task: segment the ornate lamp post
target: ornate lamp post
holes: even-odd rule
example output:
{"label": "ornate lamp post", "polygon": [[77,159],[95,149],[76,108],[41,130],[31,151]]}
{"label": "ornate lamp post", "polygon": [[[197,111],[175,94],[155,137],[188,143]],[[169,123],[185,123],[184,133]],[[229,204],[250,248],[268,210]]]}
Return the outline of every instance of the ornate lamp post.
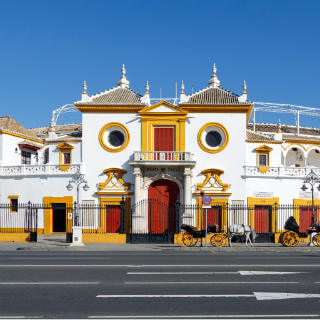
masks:
{"label": "ornate lamp post", "polygon": [[84,179],[84,175],[79,172],[81,171],[77,171],[72,177],[72,178],[69,182],[69,183],[66,187],[68,191],[71,191],[73,188],[72,184],[75,184],[77,188],[77,196],[76,209],[74,217],[74,226],[78,227],[80,226],[79,211],[78,212],[79,199],[80,185],[83,184],[84,184],[83,189],[84,191],[88,191],[89,189],[89,187],[86,180]]}
{"label": "ornate lamp post", "polygon": [[312,169],[309,174],[306,176],[304,182],[303,180],[303,185],[301,188],[301,190],[305,191],[309,188],[305,185],[308,184],[311,186],[312,202],[312,210],[311,227],[315,225],[316,223],[316,219],[314,203],[314,185],[317,183],[319,183],[318,187],[316,188],[320,191],[320,178],[317,174],[316,175]]}

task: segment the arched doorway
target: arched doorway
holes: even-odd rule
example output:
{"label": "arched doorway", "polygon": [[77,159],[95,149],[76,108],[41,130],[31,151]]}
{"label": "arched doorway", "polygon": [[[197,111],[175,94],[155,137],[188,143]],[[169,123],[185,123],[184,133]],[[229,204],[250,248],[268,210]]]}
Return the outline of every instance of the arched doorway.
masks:
{"label": "arched doorway", "polygon": [[169,180],[163,179],[154,181],[149,187],[148,192],[148,221],[149,233],[154,234],[174,234],[176,230],[176,224],[175,203],[179,196],[179,189],[178,185],[174,182]]}

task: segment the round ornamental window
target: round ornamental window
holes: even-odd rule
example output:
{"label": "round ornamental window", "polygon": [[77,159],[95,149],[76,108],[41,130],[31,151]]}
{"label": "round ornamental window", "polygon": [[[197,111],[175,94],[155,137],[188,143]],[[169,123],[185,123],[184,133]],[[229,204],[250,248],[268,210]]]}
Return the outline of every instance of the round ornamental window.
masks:
{"label": "round ornamental window", "polygon": [[123,125],[120,123],[113,122],[107,124],[102,127],[99,133],[99,141],[101,146],[106,150],[110,152],[119,152],[125,149],[129,142],[130,138],[128,129]]}
{"label": "round ornamental window", "polygon": [[212,147],[216,147],[220,145],[222,140],[222,137],[219,132],[215,131],[209,131],[208,133],[207,131],[205,138],[205,142],[206,142],[208,146]]}
{"label": "round ornamental window", "polygon": [[115,130],[109,133],[108,139],[110,144],[114,147],[119,147],[119,146],[123,145],[124,141],[125,141],[125,137],[121,131]]}
{"label": "round ornamental window", "polygon": [[212,122],[213,123],[208,123],[201,127],[198,134],[198,143],[201,148],[205,151],[209,153],[217,153],[223,150],[226,146],[228,142],[229,136],[228,138],[228,133],[225,127],[221,124]]}

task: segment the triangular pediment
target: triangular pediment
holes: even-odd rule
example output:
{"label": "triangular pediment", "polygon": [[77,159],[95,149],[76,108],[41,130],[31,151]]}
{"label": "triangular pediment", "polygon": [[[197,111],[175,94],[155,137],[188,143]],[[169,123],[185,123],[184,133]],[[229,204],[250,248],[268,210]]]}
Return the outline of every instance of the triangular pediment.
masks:
{"label": "triangular pediment", "polygon": [[269,152],[273,150],[272,148],[266,145],[262,145],[262,146],[255,148],[254,150],[258,152]]}
{"label": "triangular pediment", "polygon": [[166,101],[161,101],[157,103],[148,107],[144,108],[138,112],[140,113],[138,114],[167,114],[186,115],[188,112],[179,107],[176,106]]}

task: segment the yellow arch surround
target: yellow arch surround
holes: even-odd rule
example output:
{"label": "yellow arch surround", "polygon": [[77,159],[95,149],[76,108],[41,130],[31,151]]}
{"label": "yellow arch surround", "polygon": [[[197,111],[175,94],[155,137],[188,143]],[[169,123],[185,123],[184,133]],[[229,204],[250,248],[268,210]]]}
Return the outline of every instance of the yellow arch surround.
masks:
{"label": "yellow arch surround", "polygon": [[[112,122],[103,126],[100,131],[98,136],[99,142],[102,148],[103,148],[107,151],[115,153],[124,150],[127,146],[129,144],[130,138],[129,130],[123,124],[116,122]],[[117,127],[121,128],[125,135],[125,139],[124,144],[117,148],[111,148],[106,145],[103,140],[103,137],[106,130],[111,127]]]}
{"label": "yellow arch surround", "polygon": [[[202,150],[206,151],[206,152],[214,154],[220,152],[227,146],[229,139],[228,131],[227,130],[222,124],[214,122],[210,122],[201,127],[201,129],[199,130],[197,138],[199,146],[200,146]],[[215,149],[213,149],[206,147],[203,143],[201,138],[204,131],[210,127],[216,127],[220,129],[223,132],[224,136],[225,139],[223,144],[219,147]]]}

